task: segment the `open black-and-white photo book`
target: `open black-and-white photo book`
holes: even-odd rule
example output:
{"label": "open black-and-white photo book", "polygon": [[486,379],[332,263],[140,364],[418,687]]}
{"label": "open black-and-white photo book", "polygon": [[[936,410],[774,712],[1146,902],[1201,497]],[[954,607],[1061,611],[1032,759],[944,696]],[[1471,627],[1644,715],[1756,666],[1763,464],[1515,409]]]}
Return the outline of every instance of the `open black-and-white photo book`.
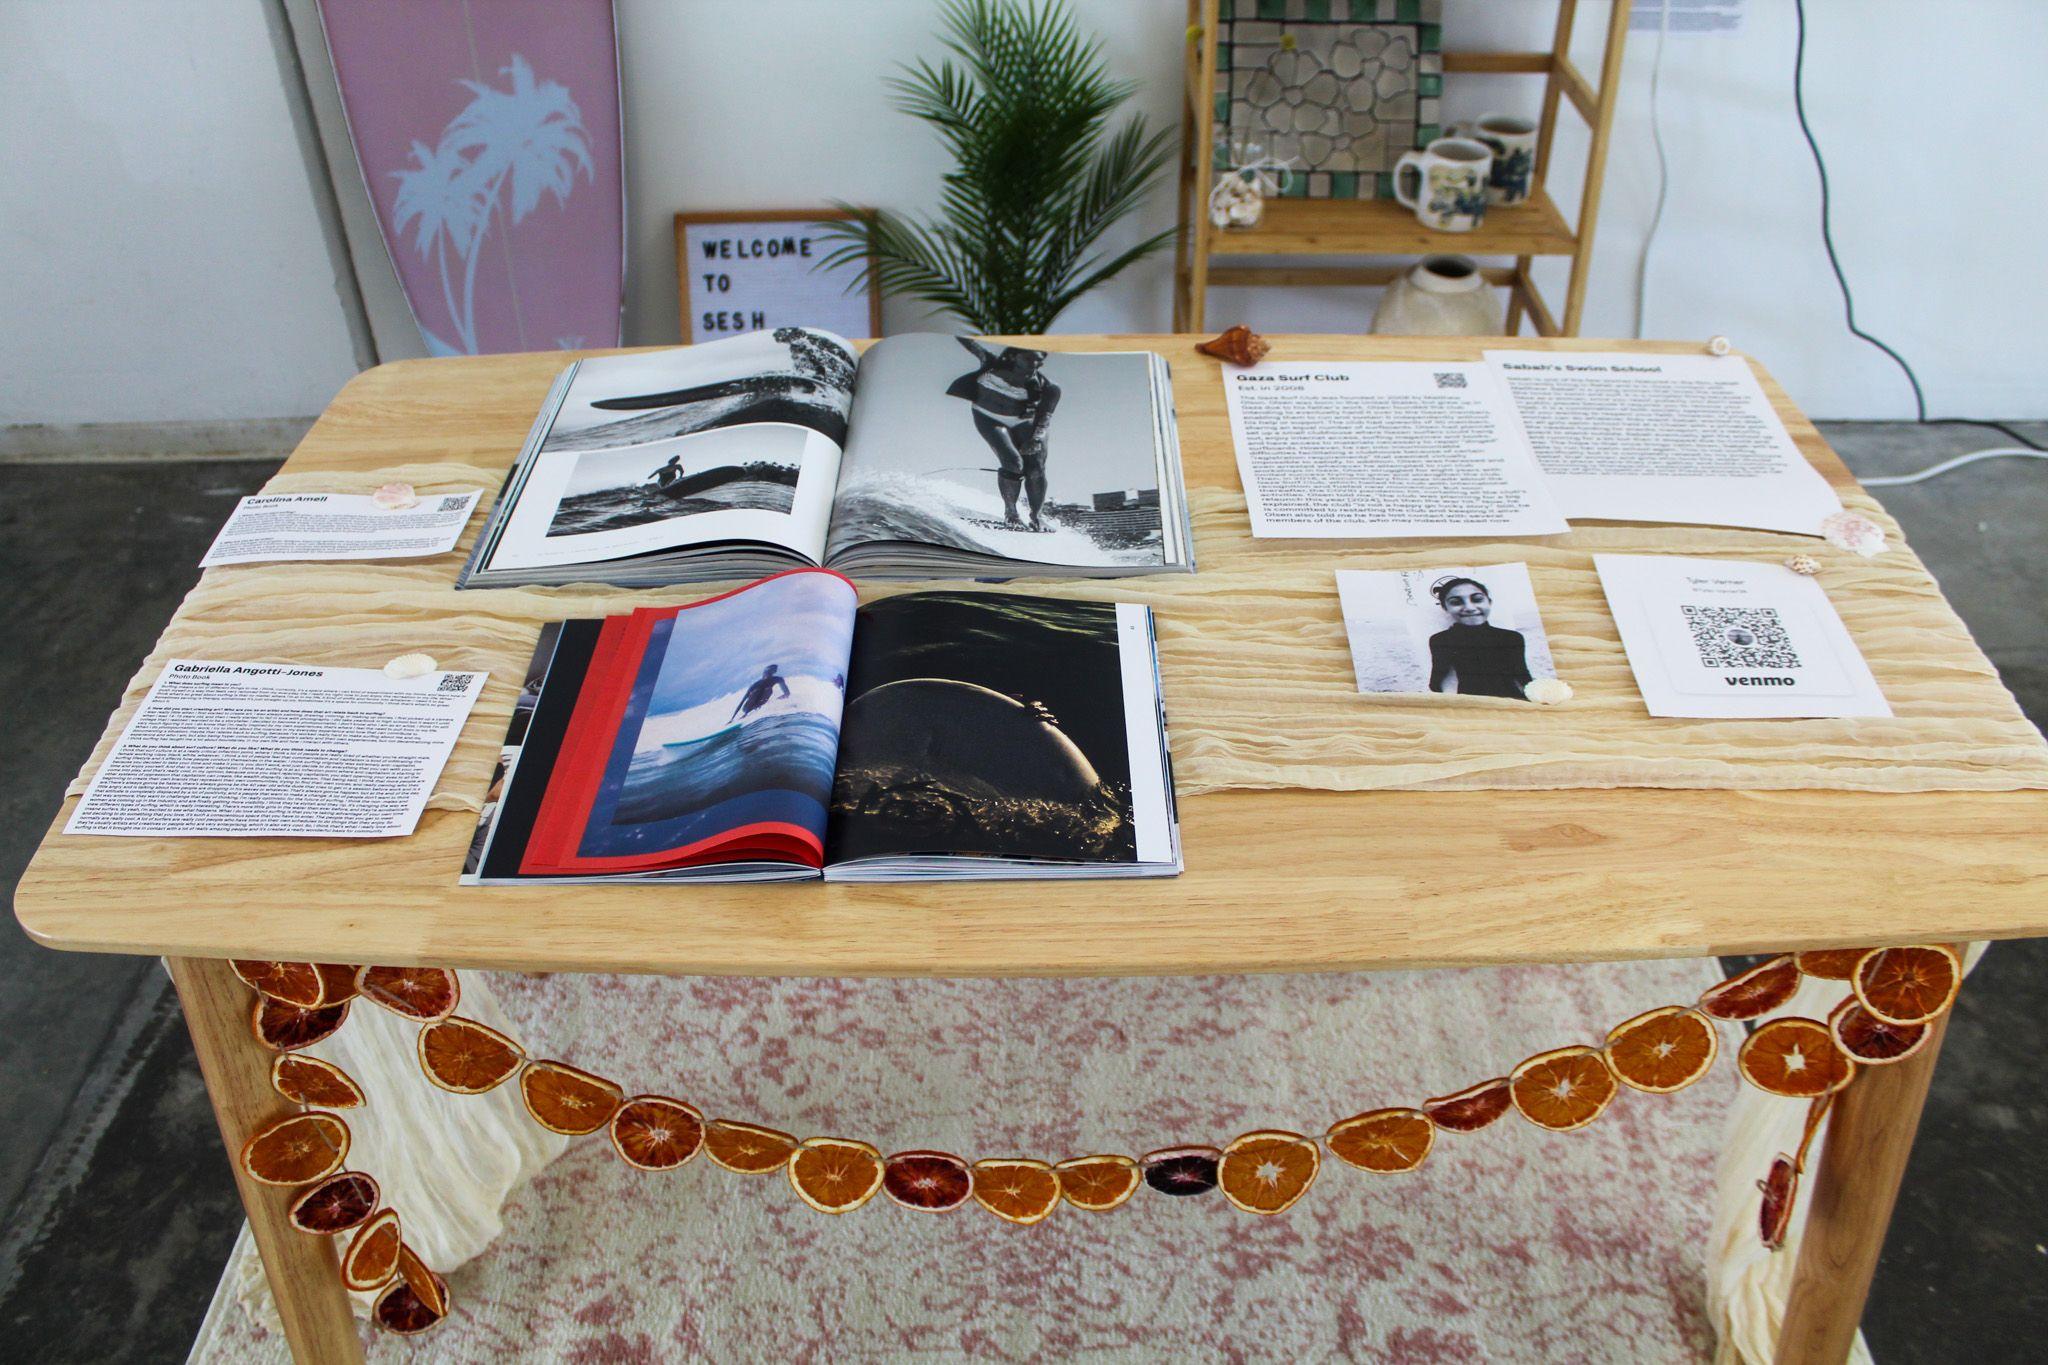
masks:
{"label": "open black-and-white photo book", "polygon": [[679,349],[574,361],[555,381],[458,583],[483,587],[599,581],[630,587],[745,577],[795,566],[825,566],[876,577],[1109,577],[1194,567],[1168,366],[1156,353],[1055,353],[936,334],[906,334],[877,342],[862,355],[837,335],[792,326]]}

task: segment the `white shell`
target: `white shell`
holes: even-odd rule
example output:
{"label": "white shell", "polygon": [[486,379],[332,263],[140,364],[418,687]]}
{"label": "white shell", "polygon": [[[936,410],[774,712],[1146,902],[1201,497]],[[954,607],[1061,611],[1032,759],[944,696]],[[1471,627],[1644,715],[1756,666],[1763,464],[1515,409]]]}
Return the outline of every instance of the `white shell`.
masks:
{"label": "white shell", "polygon": [[1725,356],[1731,353],[1732,346],[1728,338],[1722,335],[1714,335],[1707,343],[1707,351],[1714,356]]}
{"label": "white shell", "polygon": [[1822,566],[1820,561],[1813,556],[1805,554],[1796,554],[1785,560],[1785,566],[1793,572],[1805,576],[1813,576],[1820,573]]}
{"label": "white shell", "polygon": [[401,510],[418,505],[419,499],[412,485],[404,482],[391,482],[380,486],[370,495],[374,504],[388,510]]}
{"label": "white shell", "polygon": [[1886,538],[1883,528],[1869,518],[1859,513],[1844,511],[1825,517],[1818,528],[1824,539],[1830,544],[1865,557],[1871,557],[1883,552],[1886,547]]}
{"label": "white shell", "polygon": [[1525,688],[1525,695],[1528,700],[1544,705],[1554,705],[1570,700],[1574,690],[1563,680],[1551,677],[1534,678]]}
{"label": "white shell", "polygon": [[432,656],[422,653],[408,653],[390,660],[382,669],[386,676],[395,679],[407,679],[421,676],[437,671],[437,662]]}

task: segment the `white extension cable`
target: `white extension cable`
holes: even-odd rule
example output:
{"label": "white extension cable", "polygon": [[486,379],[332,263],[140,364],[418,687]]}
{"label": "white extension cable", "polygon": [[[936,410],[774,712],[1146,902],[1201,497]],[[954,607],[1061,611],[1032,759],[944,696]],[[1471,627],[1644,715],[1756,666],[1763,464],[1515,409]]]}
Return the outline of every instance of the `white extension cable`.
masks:
{"label": "white extension cable", "polygon": [[1916,484],[1979,461],[1997,458],[2021,458],[2048,459],[2048,452],[2024,447],[2000,447],[1975,451],[1948,459],[1911,474],[1894,476],[1861,478],[1858,482],[1865,487],[1889,487]]}

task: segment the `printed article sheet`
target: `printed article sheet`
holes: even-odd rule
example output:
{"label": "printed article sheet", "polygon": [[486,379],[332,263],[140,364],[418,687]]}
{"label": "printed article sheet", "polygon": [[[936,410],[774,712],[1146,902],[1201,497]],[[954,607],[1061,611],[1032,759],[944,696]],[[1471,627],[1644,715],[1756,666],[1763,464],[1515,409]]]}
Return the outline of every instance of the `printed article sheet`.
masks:
{"label": "printed article sheet", "polygon": [[1652,716],[1700,718],[1794,718],[1890,716],[1891,711],[1862,656],[1819,584],[1781,565],[1676,556],[1595,555],[1595,563],[1641,693]]}
{"label": "printed article sheet", "polygon": [[376,670],[171,659],[99,770],[65,827],[65,833],[137,836],[288,836],[368,838],[411,834],[487,675],[479,672],[438,672],[400,680]]}
{"label": "printed article sheet", "polygon": [[1490,351],[1485,354],[1506,385],[1538,466],[1564,516],[1571,518],[1729,526],[1818,535],[1821,520],[1842,509],[1837,495],[1797,449],[1744,358],[1734,356]]}
{"label": "printed article sheet", "polygon": [[1542,480],[1496,373],[1486,364],[1454,362],[1313,363],[1226,368],[1225,385],[1236,453],[1255,536],[1314,538],[1541,535],[1569,529]]}
{"label": "printed article sheet", "polygon": [[253,495],[242,499],[201,561],[200,568],[274,561],[353,560],[433,556],[453,549],[481,494],[481,489],[462,493],[424,495],[414,508],[384,509],[366,495],[310,494]]}

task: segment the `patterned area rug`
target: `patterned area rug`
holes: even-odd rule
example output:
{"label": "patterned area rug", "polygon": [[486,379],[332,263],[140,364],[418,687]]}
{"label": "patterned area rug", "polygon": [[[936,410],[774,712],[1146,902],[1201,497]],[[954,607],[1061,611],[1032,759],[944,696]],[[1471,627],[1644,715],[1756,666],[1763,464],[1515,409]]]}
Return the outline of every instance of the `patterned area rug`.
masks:
{"label": "patterned area rug", "polygon": [[[512,1197],[501,1242],[449,1277],[458,1314],[425,1338],[368,1337],[372,1360],[573,1361],[948,1359],[1534,1361],[1682,1362],[1712,1358],[1702,1279],[1717,1144],[1734,1086],[1731,1031],[1711,1077],[1674,1097],[1624,1092],[1599,1122],[1575,1134],[1545,1134],[1512,1114],[1478,1135],[1443,1134],[1420,1172],[1375,1177],[1330,1160],[1316,1186],[1287,1214],[1259,1219],[1212,1196],[1173,1201],[1144,1190],[1113,1214],[1063,1210],[1035,1228],[1009,1227],[973,1205],[945,1217],[910,1213],[881,1198],[839,1219],[805,1209],[782,1177],[740,1177],[699,1158],[664,1176],[628,1169],[601,1138],[583,1140]],[[1652,1006],[1688,1001],[1720,975],[1710,961],[1399,974],[1060,981],[805,981],[491,976],[491,984],[528,1046],[726,1116],[871,1141],[885,1151],[932,1146],[972,1157],[1144,1150],[1276,1126],[1318,1133],[1338,1116],[1460,1089],[1546,1047],[1600,1040],[1609,1026]],[[235,1303],[229,1275],[193,1351],[199,1362],[282,1361],[285,1344]]]}

